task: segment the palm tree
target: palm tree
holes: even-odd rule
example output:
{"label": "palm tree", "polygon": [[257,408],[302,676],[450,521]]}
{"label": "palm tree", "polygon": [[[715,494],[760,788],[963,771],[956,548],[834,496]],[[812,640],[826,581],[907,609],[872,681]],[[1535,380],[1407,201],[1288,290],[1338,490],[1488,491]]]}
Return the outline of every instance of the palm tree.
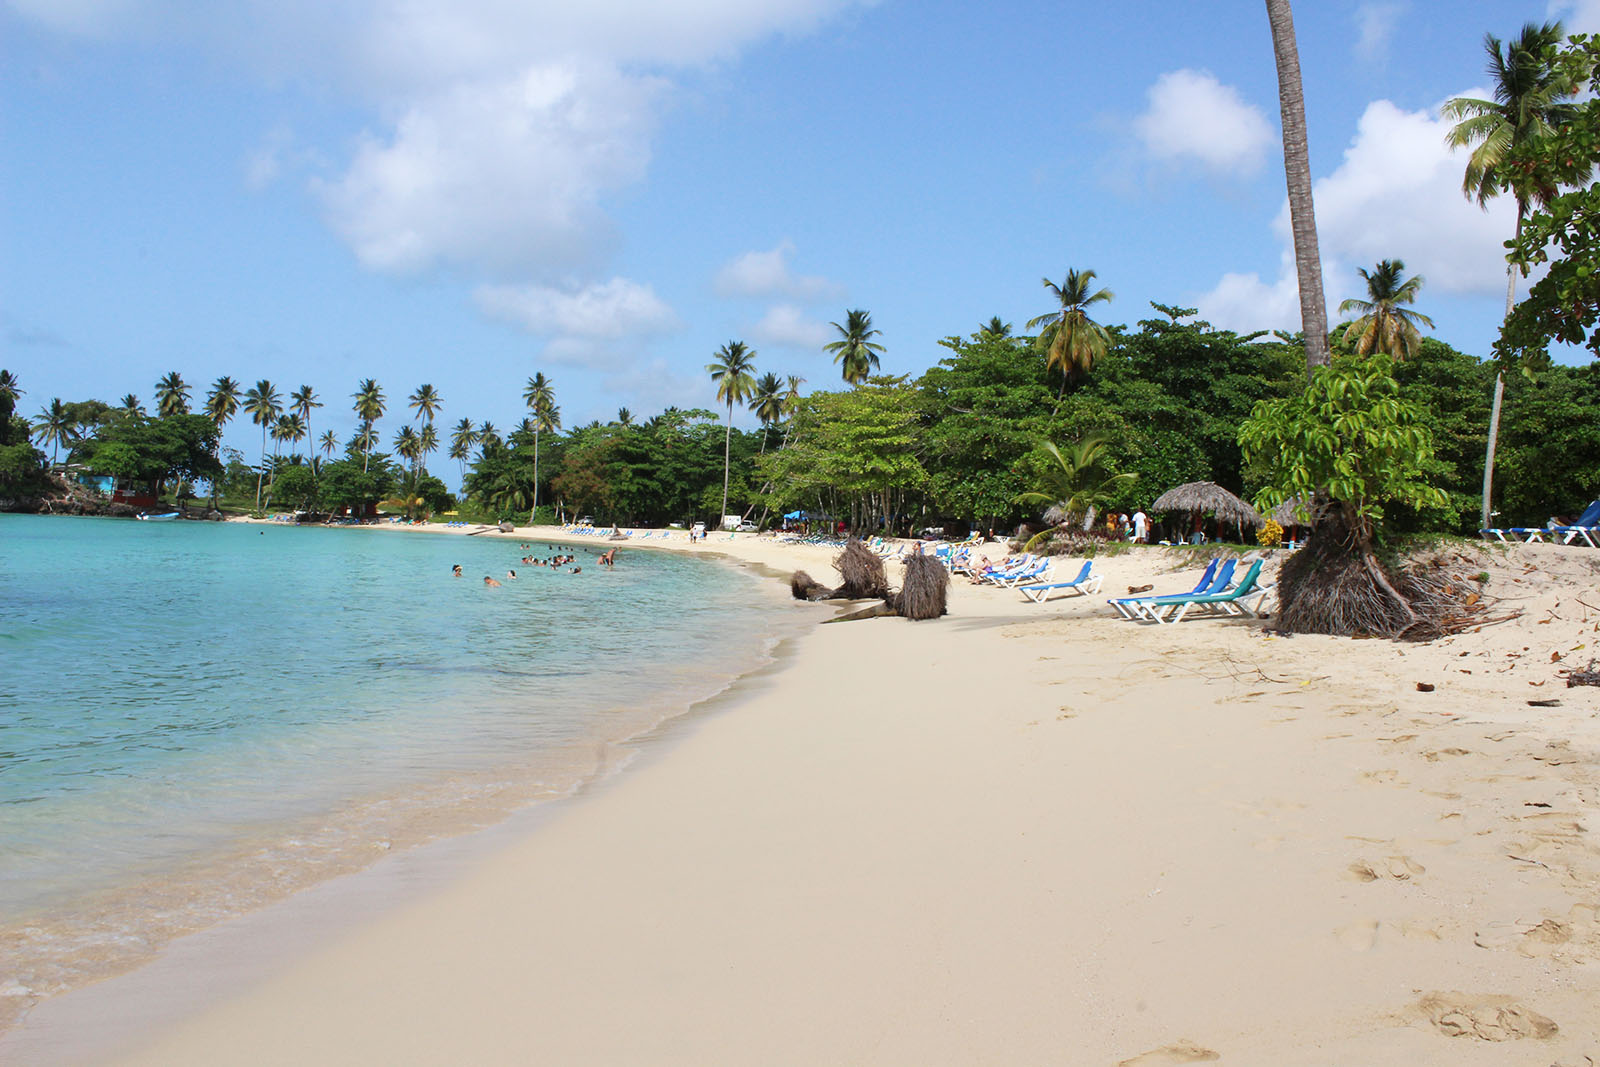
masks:
{"label": "palm tree", "polygon": [[439,449],[439,441],[436,429],[432,421],[426,422],[418,433],[418,446],[421,463],[421,470],[423,474],[427,474],[427,457]]}
{"label": "palm tree", "polygon": [[622,427],[632,427],[634,420],[631,411],[625,406],[619,408],[617,415],[617,424]]}
{"label": "palm tree", "polygon": [[452,433],[448,457],[460,461],[463,483],[466,477],[466,464],[472,448],[477,443],[477,433],[470,418],[463,418],[455,427]]}
{"label": "palm tree", "polygon": [[371,449],[375,440],[373,432],[373,424],[384,415],[385,399],[378,383],[373,379],[365,379],[358,386],[358,391],[351,396],[355,401],[353,408],[362,424],[364,447],[363,473],[367,471]]}
{"label": "palm tree", "polygon": [[323,432],[318,440],[318,444],[325,457],[331,458],[338,449],[338,439],[336,433],[331,429]]}
{"label": "palm tree", "polygon": [[1413,303],[1425,280],[1420,275],[1402,280],[1404,265],[1400,260],[1379,261],[1372,273],[1358,267],[1358,272],[1366,282],[1369,300],[1347,299],[1339,305],[1340,315],[1358,311],[1362,316],[1345,330],[1344,339],[1347,344],[1353,344],[1356,352],[1364,356],[1378,350],[1403,361],[1409,357],[1420,342],[1419,324],[1432,329],[1433,323],[1427,316],[1398,306]]}
{"label": "palm tree", "polygon": [[180,374],[175,371],[167,374],[156,383],[155,390],[158,413],[162,418],[187,413],[190,387],[184,382]]}
{"label": "palm tree", "polygon": [[870,341],[871,336],[881,335],[881,331],[872,328],[870,313],[860,309],[847,310],[846,324],[830,323],[840,334],[840,339],[824,345],[824,351],[833,353],[835,362],[841,364],[842,376],[847,383],[858,385],[879,367],[878,353],[885,351],[884,346]]}
{"label": "palm tree", "polygon": [[[316,440],[311,430],[311,414],[314,409],[324,406],[317,398],[311,386],[303,384],[300,388],[290,393],[288,400],[289,409],[295,413],[303,424],[304,437]],[[314,448],[311,463],[314,467]]]}
{"label": "palm tree", "polygon": [[17,377],[8,370],[0,369],[0,394],[10,399],[13,403],[25,394],[21,388]]}
{"label": "palm tree", "polygon": [[262,485],[266,464],[266,445],[268,431],[281,412],[280,396],[270,381],[262,380],[244,394],[243,408],[251,417],[252,422],[262,427],[262,460],[258,475],[258,484],[255,509],[260,510]]}
{"label": "palm tree", "polygon": [[993,316],[987,323],[983,324],[977,332],[977,341],[995,341],[1011,339],[1012,327],[1009,323],[1005,323],[999,316]]}
{"label": "palm tree", "polygon": [[1092,290],[1091,284],[1097,275],[1094,271],[1069,269],[1062,284],[1058,286],[1046,277],[1041,283],[1058,300],[1058,308],[1029,320],[1028,329],[1045,325],[1038,342],[1046,348],[1046,367],[1059,369],[1064,376],[1058,396],[1058,407],[1068,381],[1089,373],[1096,361],[1104,356],[1109,345],[1109,337],[1104,328],[1088,316],[1087,310],[1092,304],[1114,300],[1114,293],[1106,289]]}
{"label": "palm tree", "polygon": [[[1043,471],[1040,489],[1019,494],[1017,503],[1041,503],[1047,505],[1045,520],[1060,526],[1082,516],[1087,530],[1099,505],[1120,486],[1136,480],[1138,475],[1131,473],[1111,474],[1106,468],[1105,449],[1110,439],[1102,435],[1090,435],[1074,443],[1065,453],[1052,442],[1046,442],[1044,446],[1056,463]],[[1028,548],[1052,531],[1045,530],[1029,541]]]}
{"label": "palm tree", "polygon": [[239,408],[239,383],[229,376],[222,376],[217,379],[208,392],[205,403],[205,413],[220,430],[233,416]]}
{"label": "palm tree", "polygon": [[435,415],[442,408],[442,398],[431,384],[423,384],[408,399],[409,407],[426,423],[431,424]]}
{"label": "palm tree", "polygon": [[52,444],[52,468],[57,464],[59,448],[63,443],[70,444],[78,438],[76,419],[60,398],[54,398],[49,407],[43,410],[34,425],[34,429],[43,443]]}
{"label": "palm tree", "polygon": [[1329,362],[1328,328],[1323,282],[1314,211],[1304,112],[1303,89],[1290,0],[1265,0],[1273,41],[1279,89],[1287,191],[1294,245],[1307,371]]}
{"label": "palm tree", "polygon": [[394,439],[394,447],[396,454],[410,461],[412,474],[412,485],[415,486],[417,464],[420,453],[420,438],[414,429],[409,425],[404,425],[396,435]]}
{"label": "palm tree", "polygon": [[307,437],[307,429],[304,421],[298,413],[291,412],[280,416],[274,426],[273,435],[277,441],[296,445]]}
{"label": "palm tree", "polygon": [[730,466],[731,414],[734,403],[744,403],[749,399],[754,388],[753,374],[755,353],[741,341],[730,341],[715,353],[717,360],[705,367],[717,385],[717,398],[727,403],[727,419],[725,433],[725,469],[722,508],[718,516],[719,525],[726,514]]}
{"label": "palm tree", "polygon": [[775,373],[767,372],[756,381],[752,398],[749,405],[750,410],[755,413],[763,427],[761,451],[764,455],[767,433],[771,427],[782,419],[784,411],[784,385]]}
{"label": "palm tree", "polygon": [[127,417],[140,417],[146,414],[136,395],[129,394],[120,399],[120,411]]}
{"label": "palm tree", "polygon": [[529,378],[523,393],[523,399],[534,416],[534,474],[530,523],[535,522],[538,503],[540,434],[543,431],[552,431],[560,427],[559,409],[555,406],[553,396],[553,381],[538,371],[533,377]]}
{"label": "palm tree", "polygon": [[503,442],[496,427],[490,421],[484,421],[475,432],[475,442],[479,448],[481,457],[486,449],[501,446]]}
{"label": "palm tree", "polygon": [[[1472,148],[1464,173],[1463,193],[1486,209],[1489,201],[1509,189],[1517,202],[1516,234],[1519,238],[1530,203],[1546,203],[1558,192],[1553,186],[1528,184],[1528,178],[1506,171],[1503,165],[1511,154],[1576,117],[1576,108],[1568,102],[1583,86],[1565,73],[1553,69],[1544,62],[1544,52],[1566,36],[1561,21],[1525,25],[1518,38],[1505,47],[1492,33],[1485,36],[1484,47],[1489,56],[1488,73],[1492,81],[1493,101],[1467,97],[1454,98],[1442,105],[1442,117],[1457,122],[1445,139],[1452,148]],[[1515,268],[1508,264],[1506,316],[1510,315],[1515,302]]]}

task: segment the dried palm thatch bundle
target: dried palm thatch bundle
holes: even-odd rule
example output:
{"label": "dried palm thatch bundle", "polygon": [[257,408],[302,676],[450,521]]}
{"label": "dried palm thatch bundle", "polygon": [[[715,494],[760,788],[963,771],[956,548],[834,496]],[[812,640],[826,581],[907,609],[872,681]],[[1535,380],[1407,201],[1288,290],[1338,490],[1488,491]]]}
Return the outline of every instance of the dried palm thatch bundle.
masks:
{"label": "dried palm thatch bundle", "polygon": [[937,559],[931,556],[917,555],[906,558],[905,574],[901,590],[887,598],[887,603],[896,614],[911,620],[936,619],[946,613],[949,573]]}
{"label": "dried palm thatch bundle", "polygon": [[841,583],[835,595],[850,599],[883,599],[889,594],[887,577],[882,559],[868,549],[857,538],[851,538],[833,564],[841,577]]}
{"label": "dried palm thatch bundle", "polygon": [[806,572],[802,570],[796,570],[791,577],[791,593],[795,599],[813,601],[831,598],[834,591],[818,583]]}

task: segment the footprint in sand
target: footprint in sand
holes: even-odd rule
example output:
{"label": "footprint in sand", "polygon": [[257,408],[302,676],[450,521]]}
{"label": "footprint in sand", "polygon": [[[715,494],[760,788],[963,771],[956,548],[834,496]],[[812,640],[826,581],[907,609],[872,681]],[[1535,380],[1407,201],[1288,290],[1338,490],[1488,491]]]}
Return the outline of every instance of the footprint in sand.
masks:
{"label": "footprint in sand", "polygon": [[1547,1039],[1559,1032],[1558,1024],[1506,996],[1482,995],[1473,996],[1456,992],[1440,992],[1425,995],[1417,1004],[1418,1012],[1442,1034],[1451,1037],[1468,1037],[1483,1041],[1498,1042],[1528,1038]]}
{"label": "footprint in sand", "polygon": [[1457,747],[1449,747],[1423,753],[1424,758],[1430,762],[1437,762],[1446,757],[1457,757],[1471,755],[1470,750]]}
{"label": "footprint in sand", "polygon": [[1427,868],[1404,855],[1387,857],[1378,861],[1359,860],[1350,864],[1347,869],[1349,877],[1362,882],[1373,882],[1385,879],[1397,881],[1407,881],[1424,873]]}
{"label": "footprint in sand", "polygon": [[1334,931],[1336,939],[1345,947],[1353,951],[1362,952],[1369,951],[1378,946],[1380,939],[1389,943],[1396,937],[1416,941],[1441,941],[1441,935],[1437,929],[1423,924],[1409,921],[1389,922],[1368,919],[1358,921]]}
{"label": "footprint in sand", "polygon": [[1216,1061],[1220,1059],[1220,1054],[1212,1050],[1201,1047],[1187,1040],[1182,1040],[1177,1043],[1159,1048],[1119,1062],[1116,1067],[1158,1067],[1166,1065]]}
{"label": "footprint in sand", "polygon": [[1360,776],[1361,781],[1371,784],[1388,784],[1394,782],[1398,777],[1398,771],[1394,769],[1384,769],[1373,771],[1363,772]]}

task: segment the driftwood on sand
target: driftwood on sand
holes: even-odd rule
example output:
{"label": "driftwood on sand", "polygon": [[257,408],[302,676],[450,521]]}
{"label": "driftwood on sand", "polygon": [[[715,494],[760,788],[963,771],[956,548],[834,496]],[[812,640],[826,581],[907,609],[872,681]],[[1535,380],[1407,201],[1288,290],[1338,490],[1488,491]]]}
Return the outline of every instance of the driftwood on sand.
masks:
{"label": "driftwood on sand", "polygon": [[905,579],[899,591],[889,590],[883,560],[852,538],[832,564],[840,573],[843,584],[835,590],[823,586],[802,569],[794,571],[790,580],[791,592],[795,599],[813,601],[830,599],[879,600],[883,603],[846,614],[829,621],[844,621],[890,615],[896,615],[915,620],[937,618],[947,613],[949,575],[942,563],[933,557],[917,555],[907,558]]}

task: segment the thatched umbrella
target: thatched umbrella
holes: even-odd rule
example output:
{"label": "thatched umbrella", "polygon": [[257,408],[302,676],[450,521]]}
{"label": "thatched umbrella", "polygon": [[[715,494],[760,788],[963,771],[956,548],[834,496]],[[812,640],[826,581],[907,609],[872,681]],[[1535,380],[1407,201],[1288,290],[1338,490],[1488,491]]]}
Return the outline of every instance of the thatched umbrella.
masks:
{"label": "thatched umbrella", "polygon": [[1203,481],[1184,484],[1168,491],[1156,499],[1151,506],[1152,511],[1179,511],[1194,514],[1212,513],[1219,521],[1233,521],[1239,527],[1242,541],[1242,529],[1245,523],[1258,528],[1265,521],[1255,509],[1234,494],[1213,482]]}
{"label": "thatched umbrella", "polygon": [[[1285,501],[1272,510],[1268,518],[1286,529],[1292,527],[1310,525],[1311,501],[1303,497],[1297,496]],[[1306,517],[1302,518],[1300,513],[1302,508]]]}

